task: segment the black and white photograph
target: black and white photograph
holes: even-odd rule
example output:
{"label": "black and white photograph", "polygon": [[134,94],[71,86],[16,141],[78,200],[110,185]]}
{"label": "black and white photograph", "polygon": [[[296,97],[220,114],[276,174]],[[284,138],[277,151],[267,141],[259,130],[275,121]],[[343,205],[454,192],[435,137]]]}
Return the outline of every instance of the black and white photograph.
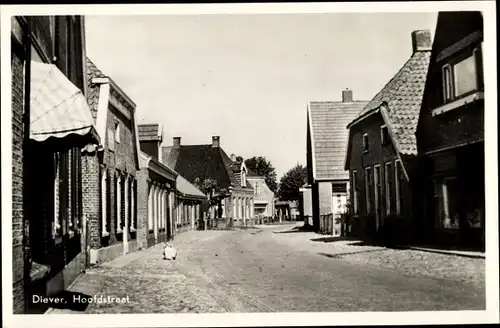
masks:
{"label": "black and white photograph", "polygon": [[454,2],[215,4],[1,5],[2,107],[2,301],[7,327],[180,326],[339,325],[461,323],[492,323],[499,322],[496,25],[494,1],[459,1]]}

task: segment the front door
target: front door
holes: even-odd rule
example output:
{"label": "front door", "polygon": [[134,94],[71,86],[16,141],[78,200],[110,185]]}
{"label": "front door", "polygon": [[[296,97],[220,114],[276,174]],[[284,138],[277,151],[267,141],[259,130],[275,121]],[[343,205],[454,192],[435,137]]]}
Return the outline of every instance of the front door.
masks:
{"label": "front door", "polygon": [[374,168],[375,172],[374,177],[374,182],[375,186],[374,191],[375,195],[375,209],[376,227],[377,232],[382,225],[381,218],[381,184],[380,169],[380,165],[376,165]]}

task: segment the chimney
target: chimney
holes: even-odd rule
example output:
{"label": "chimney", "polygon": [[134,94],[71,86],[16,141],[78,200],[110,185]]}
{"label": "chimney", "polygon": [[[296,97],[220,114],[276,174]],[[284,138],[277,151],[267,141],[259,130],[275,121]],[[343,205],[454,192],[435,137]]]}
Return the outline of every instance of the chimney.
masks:
{"label": "chimney", "polygon": [[342,91],[342,102],[352,102],[353,100],[353,94],[352,90],[347,89]]}
{"label": "chimney", "polygon": [[429,51],[433,48],[432,47],[431,35],[429,30],[416,30],[411,33],[412,43],[413,53],[420,51]]}
{"label": "chimney", "polygon": [[234,162],[236,161],[236,155],[235,154],[231,154],[230,157],[231,161]]}
{"label": "chimney", "polygon": [[181,137],[173,137],[173,148],[180,148],[181,144]]}
{"label": "chimney", "polygon": [[220,147],[220,137],[218,136],[212,136],[212,147],[215,148]]}

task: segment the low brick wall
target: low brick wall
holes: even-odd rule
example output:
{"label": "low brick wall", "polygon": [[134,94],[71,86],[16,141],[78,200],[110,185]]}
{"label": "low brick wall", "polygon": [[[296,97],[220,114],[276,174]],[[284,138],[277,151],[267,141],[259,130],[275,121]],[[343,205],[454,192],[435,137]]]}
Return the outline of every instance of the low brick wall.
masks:
{"label": "low brick wall", "polygon": [[123,255],[123,243],[119,243],[113,245],[97,249],[90,249],[90,264],[98,264],[98,263],[110,261],[114,259],[119,256]]}

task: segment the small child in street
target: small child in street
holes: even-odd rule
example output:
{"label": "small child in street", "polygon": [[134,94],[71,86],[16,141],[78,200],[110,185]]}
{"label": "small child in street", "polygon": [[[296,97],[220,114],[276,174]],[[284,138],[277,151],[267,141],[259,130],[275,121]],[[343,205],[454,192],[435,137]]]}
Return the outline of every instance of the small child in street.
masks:
{"label": "small child in street", "polygon": [[163,253],[163,259],[170,260],[175,260],[177,256],[177,251],[170,242],[166,242],[165,245]]}

